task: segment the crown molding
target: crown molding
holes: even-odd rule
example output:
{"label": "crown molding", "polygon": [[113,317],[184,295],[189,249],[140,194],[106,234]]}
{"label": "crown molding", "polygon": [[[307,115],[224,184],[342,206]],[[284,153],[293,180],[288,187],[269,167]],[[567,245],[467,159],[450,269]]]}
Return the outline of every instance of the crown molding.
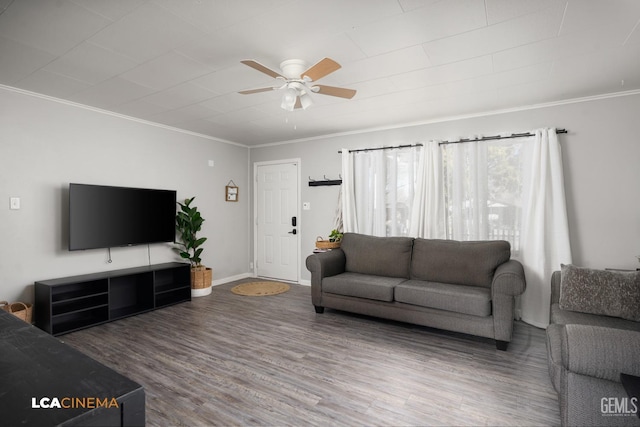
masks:
{"label": "crown molding", "polygon": [[123,114],[91,106],[38,93],[10,86],[0,84],[0,89],[5,90],[54,102],[65,105],[90,111],[123,119],[163,129],[188,135],[206,139],[226,144],[247,148],[247,145],[224,139],[211,136],[155,122],[148,120],[137,118]]}
{"label": "crown molding", "polygon": [[387,126],[383,126],[316,136],[250,146],[249,149],[262,148],[267,147],[305,142],[337,137],[355,135],[410,127],[454,121],[474,118],[491,116],[531,110],[579,103],[596,101],[606,99],[636,95],[640,95],[640,89],[621,92],[616,92],[577,98],[572,98],[563,100],[495,110],[461,115],[452,116],[416,122],[411,122],[400,124]]}

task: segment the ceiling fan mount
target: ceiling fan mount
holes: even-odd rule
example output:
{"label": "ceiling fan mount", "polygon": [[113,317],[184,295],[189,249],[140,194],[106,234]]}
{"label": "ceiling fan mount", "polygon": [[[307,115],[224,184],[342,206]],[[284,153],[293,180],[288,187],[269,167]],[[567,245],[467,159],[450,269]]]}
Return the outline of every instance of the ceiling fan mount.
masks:
{"label": "ceiling fan mount", "polygon": [[300,79],[307,68],[307,64],[304,60],[296,59],[290,59],[284,61],[280,63],[280,68],[282,72],[282,75],[288,79]]}
{"label": "ceiling fan mount", "polygon": [[241,91],[239,93],[244,95],[275,90],[286,89],[282,101],[281,108],[291,111],[297,108],[307,109],[313,102],[309,93],[316,93],[350,99],[356,94],[356,90],[315,84],[317,80],[341,68],[340,64],[329,58],[324,58],[309,68],[304,60],[296,59],[284,60],[280,65],[281,72],[275,71],[253,60],[243,60],[242,63],[280,81],[281,85],[274,87],[266,87]]}

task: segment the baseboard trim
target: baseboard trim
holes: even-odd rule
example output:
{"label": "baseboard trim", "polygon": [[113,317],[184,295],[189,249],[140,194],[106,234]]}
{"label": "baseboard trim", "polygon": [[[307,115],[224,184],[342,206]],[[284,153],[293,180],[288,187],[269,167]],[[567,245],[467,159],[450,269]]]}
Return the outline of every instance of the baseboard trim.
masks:
{"label": "baseboard trim", "polygon": [[[212,286],[217,286],[221,285],[238,280],[249,278],[255,278],[256,276],[252,273],[245,273],[241,274],[224,278],[215,280],[212,281]],[[297,283],[304,286],[311,286],[310,280],[299,280]],[[288,282],[291,283],[295,283],[297,282]],[[276,280],[274,279],[268,279],[271,280]]]}
{"label": "baseboard trim", "polygon": [[241,274],[224,278],[215,280],[212,282],[212,286],[217,286],[225,284],[230,282],[247,278],[254,277],[253,274],[249,273],[244,273],[242,274]]}

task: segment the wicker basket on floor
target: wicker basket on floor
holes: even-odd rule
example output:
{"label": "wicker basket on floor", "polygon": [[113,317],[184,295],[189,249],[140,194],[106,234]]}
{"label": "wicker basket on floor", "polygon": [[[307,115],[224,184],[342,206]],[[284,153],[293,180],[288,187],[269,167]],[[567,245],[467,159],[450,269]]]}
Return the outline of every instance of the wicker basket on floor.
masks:
{"label": "wicker basket on floor", "polygon": [[32,304],[20,302],[15,302],[10,304],[6,301],[0,301],[0,308],[10,313],[24,321],[30,324],[32,323]]}

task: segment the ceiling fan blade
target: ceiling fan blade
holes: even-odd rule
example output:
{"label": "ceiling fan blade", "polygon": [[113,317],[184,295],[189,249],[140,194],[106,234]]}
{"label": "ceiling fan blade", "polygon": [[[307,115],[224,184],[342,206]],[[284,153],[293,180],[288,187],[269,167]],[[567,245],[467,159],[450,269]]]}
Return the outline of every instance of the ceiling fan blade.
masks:
{"label": "ceiling fan blade", "polygon": [[357,91],[352,89],[343,88],[323,85],[314,85],[311,90],[316,93],[350,99],[354,97]]}
{"label": "ceiling fan blade", "polygon": [[240,62],[248,66],[268,75],[275,78],[281,77],[284,78],[281,74],[253,60],[243,60]]}
{"label": "ceiling fan blade", "polygon": [[311,81],[315,81],[341,68],[339,64],[333,60],[329,58],[324,58],[318,62],[302,73],[300,77],[304,79],[305,76],[309,78]]}
{"label": "ceiling fan blade", "polygon": [[238,93],[244,95],[270,91],[279,89],[280,88],[269,87],[266,87],[262,88],[252,89],[240,91]]}

